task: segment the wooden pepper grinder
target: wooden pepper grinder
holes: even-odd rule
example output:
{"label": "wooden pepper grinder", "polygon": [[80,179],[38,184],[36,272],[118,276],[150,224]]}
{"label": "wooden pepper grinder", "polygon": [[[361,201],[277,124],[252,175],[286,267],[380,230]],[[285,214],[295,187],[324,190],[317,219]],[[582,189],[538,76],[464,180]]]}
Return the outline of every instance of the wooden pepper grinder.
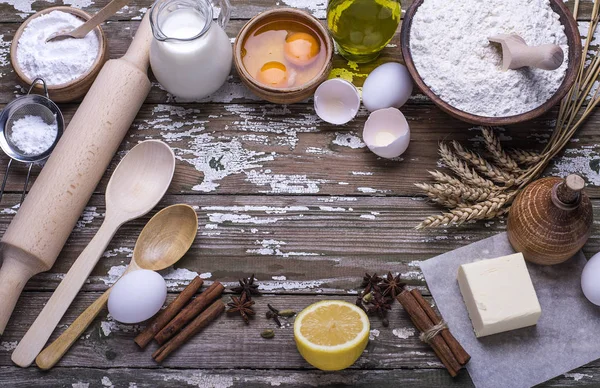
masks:
{"label": "wooden pepper grinder", "polygon": [[543,265],[552,265],[562,263],[576,254],[583,246],[590,236],[593,219],[592,205],[588,197],[583,191],[585,183],[582,177],[573,174],[564,179],[556,177],[542,178],[528,185],[516,198],[510,209],[507,228],[509,241],[514,249],[518,252],[522,252],[526,260]]}

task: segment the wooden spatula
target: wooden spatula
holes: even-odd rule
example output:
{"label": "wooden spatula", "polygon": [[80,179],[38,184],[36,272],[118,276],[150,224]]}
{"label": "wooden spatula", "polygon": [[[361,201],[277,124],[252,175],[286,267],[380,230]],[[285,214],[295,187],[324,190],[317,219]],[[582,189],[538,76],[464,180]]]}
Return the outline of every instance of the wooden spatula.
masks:
{"label": "wooden spatula", "polygon": [[487,38],[491,42],[501,44],[503,59],[502,70],[505,71],[509,69],[518,69],[524,67],[529,67],[538,68],[546,70],[556,70],[561,66],[564,60],[564,53],[560,46],[553,44],[548,44],[537,46],[528,46],[524,39],[515,34],[502,34]]}

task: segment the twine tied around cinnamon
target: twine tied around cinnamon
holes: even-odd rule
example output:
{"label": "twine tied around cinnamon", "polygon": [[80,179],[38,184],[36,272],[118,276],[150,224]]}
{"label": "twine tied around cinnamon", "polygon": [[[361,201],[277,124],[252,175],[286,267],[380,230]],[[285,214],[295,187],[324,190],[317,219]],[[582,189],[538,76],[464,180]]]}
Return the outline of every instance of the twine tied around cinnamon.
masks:
{"label": "twine tied around cinnamon", "polygon": [[429,344],[433,338],[444,330],[449,328],[448,327],[447,323],[445,320],[441,320],[439,323],[433,326],[429,329],[425,331],[420,334],[419,339],[423,342]]}

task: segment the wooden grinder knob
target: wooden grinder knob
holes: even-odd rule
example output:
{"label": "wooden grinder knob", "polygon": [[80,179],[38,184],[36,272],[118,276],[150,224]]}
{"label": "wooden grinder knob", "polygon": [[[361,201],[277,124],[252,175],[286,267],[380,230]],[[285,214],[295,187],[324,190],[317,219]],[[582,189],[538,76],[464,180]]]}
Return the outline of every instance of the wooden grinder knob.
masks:
{"label": "wooden grinder knob", "polygon": [[590,236],[593,219],[592,205],[584,191],[585,181],[579,175],[570,175],[565,179],[553,177],[539,179],[526,187],[516,198],[511,207],[508,219],[507,232],[510,243],[517,252],[522,252],[526,260],[539,264],[548,265],[558,264],[567,260],[576,254],[583,246]]}

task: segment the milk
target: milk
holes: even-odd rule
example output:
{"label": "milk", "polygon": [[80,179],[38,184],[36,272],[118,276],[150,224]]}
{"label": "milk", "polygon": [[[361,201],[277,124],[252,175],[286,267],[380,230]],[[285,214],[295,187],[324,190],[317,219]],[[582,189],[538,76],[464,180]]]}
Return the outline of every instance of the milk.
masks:
{"label": "milk", "polygon": [[[150,61],[153,72],[162,87],[175,96],[185,99],[199,99],[207,96],[217,91],[229,76],[232,64],[232,49],[230,41],[223,29],[216,23],[211,20],[207,20],[199,11],[193,8],[180,8],[170,12],[162,11],[167,15],[159,15],[157,19],[159,31],[154,28],[155,36],[150,48]],[[207,27],[206,31],[201,36],[197,36]],[[162,32],[161,40],[156,34]]]}

